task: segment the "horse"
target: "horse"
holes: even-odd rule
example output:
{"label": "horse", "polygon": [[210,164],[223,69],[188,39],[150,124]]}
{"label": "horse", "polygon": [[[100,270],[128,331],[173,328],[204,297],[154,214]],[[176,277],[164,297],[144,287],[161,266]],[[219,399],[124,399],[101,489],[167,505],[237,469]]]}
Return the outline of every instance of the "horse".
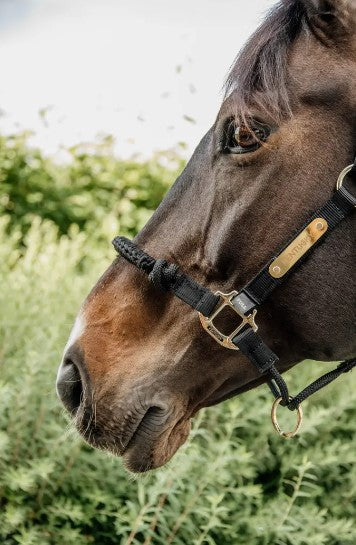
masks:
{"label": "horse", "polygon": [[[195,283],[225,294],[241,289],[278,251],[316,209],[332,196],[339,173],[354,160],[356,145],[356,2],[352,0],[279,0],[239,54],[226,80],[225,96],[214,124],[202,139],[185,168],[148,222],[135,238],[133,243],[164,263],[173,263]],[[188,438],[192,418],[201,408],[211,406],[265,383],[270,378],[252,365],[243,350],[229,350],[223,346],[227,336],[218,337],[213,327],[205,334],[195,312],[168,291],[159,290],[144,274],[121,256],[117,256],[83,303],[70,335],[57,376],[57,392],[83,438],[91,445],[122,457],[126,468],[133,472],[144,472],[164,465]],[[355,215],[350,214],[313,251],[297,270],[285,279],[258,311],[259,334],[278,357],[274,364],[278,376],[304,360],[335,361],[354,357],[356,353],[355,325],[356,321],[353,251],[355,240]],[[227,298],[219,320],[223,325],[230,321],[231,299]]]}

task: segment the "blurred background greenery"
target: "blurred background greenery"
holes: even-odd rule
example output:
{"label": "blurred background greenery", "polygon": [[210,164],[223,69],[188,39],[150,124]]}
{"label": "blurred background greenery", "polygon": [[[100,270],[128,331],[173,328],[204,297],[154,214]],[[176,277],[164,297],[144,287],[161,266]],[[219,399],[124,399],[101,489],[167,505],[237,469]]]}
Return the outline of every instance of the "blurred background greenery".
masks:
{"label": "blurred background greenery", "polygon": [[[182,167],[184,161],[174,152],[158,153],[148,161],[119,160],[112,154],[112,142],[109,137],[92,146],[77,146],[67,150],[65,160],[59,163],[28,146],[26,133],[0,137],[0,429],[0,541],[2,545],[145,545],[156,544],[203,545],[350,545],[355,543],[355,431],[356,401],[355,374],[344,377],[305,403],[305,424],[299,438],[284,442],[272,432],[269,416],[271,396],[265,387],[201,412],[195,420],[190,440],[166,467],[147,475],[133,478],[126,473],[120,460],[86,446],[73,431],[55,395],[54,384],[57,367],[75,315],[84,297],[115,255],[109,243],[115,233],[133,235],[147,220]],[[327,364],[305,362],[289,374],[288,381],[294,391],[326,370]]]}
{"label": "blurred background greenery", "polygon": [[27,143],[31,133],[25,132],[0,138],[0,214],[8,219],[7,232],[19,229],[22,239],[34,221],[48,220],[57,229],[58,237],[69,232],[74,227],[89,234],[97,240],[103,237],[103,242],[119,231],[128,235],[134,235],[146,222],[159,203],[179,171],[183,168],[184,162],[174,150],[154,154],[150,160],[138,162],[133,159],[121,160],[115,157],[113,151],[114,139],[107,135],[95,144],[78,145],[65,150],[61,163],[47,157],[38,149],[30,147]]}

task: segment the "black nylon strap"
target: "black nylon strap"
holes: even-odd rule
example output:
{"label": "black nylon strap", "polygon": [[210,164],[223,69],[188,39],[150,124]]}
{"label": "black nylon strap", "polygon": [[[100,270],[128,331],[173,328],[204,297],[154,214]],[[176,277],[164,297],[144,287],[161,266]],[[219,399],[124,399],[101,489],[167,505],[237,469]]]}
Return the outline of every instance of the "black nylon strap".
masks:
{"label": "black nylon strap", "polygon": [[279,359],[275,353],[266,345],[260,336],[249,327],[236,335],[232,341],[249,360],[251,361],[261,374],[267,374],[270,378],[268,384],[272,392],[275,397],[282,397],[283,404],[288,406],[290,399],[287,385],[275,366]]}
{"label": "black nylon strap", "polygon": [[260,336],[249,327],[238,334],[232,341],[240,350],[245,355],[246,355],[259,371],[261,373],[268,372],[270,369],[279,359],[275,353],[266,345]]}
{"label": "black nylon strap", "polygon": [[176,281],[168,288],[179,298],[205,316],[210,316],[219,301],[219,297],[214,294],[208,289],[200,285],[190,277],[177,271]]}
{"label": "black nylon strap", "polygon": [[356,358],[342,362],[333,370],[320,377],[295,396],[291,397],[289,393],[287,385],[275,365],[278,361],[278,357],[264,342],[258,334],[249,328],[238,334],[232,341],[236,344],[244,355],[252,362],[261,374],[266,373],[270,378],[268,384],[274,397],[282,397],[283,403],[281,404],[292,410],[297,409],[302,402],[313,394],[333,381],[343,373],[346,373],[356,366]]}
{"label": "black nylon strap", "polygon": [[[257,306],[263,303],[276,287],[280,285],[296,268],[300,266],[309,255],[328,235],[353,209],[356,203],[356,198],[342,186],[325,205],[315,212],[308,220],[283,247],[276,255],[271,258],[268,262],[249,283],[245,286],[234,300],[233,303],[241,312],[248,314]],[[296,237],[300,233],[308,226],[310,222],[319,217],[324,218],[328,224],[328,228],[319,239],[290,269],[283,277],[279,278],[272,277],[269,272],[269,266],[284,250]]]}
{"label": "black nylon strap", "polygon": [[[326,203],[312,215],[304,225],[288,242],[277,255],[272,258],[233,300],[233,304],[241,313],[248,314],[268,297],[274,289],[284,281],[308,256],[339,223],[353,211],[356,204],[355,188],[356,178],[356,157],[352,169],[345,177],[342,185]],[[300,403],[311,395],[331,382],[343,373],[349,371],[356,366],[356,359],[349,360],[341,363],[336,369],[324,375],[312,383],[294,397],[290,397],[286,383],[275,366],[275,362],[279,361],[277,357],[264,343],[256,332],[250,328],[247,332],[243,331],[232,340],[239,348],[262,373],[267,372],[270,377],[268,384],[275,397],[282,397],[283,404],[291,410],[297,409]],[[282,278],[273,278],[268,271],[270,265],[309,223],[319,217],[324,218],[328,224],[328,229],[323,235],[295,264]]]}
{"label": "black nylon strap", "polygon": [[275,366],[279,359],[275,353],[267,346],[259,335],[248,326],[247,328],[234,337],[232,341],[240,350],[255,366],[261,374],[266,374],[270,377],[268,384],[272,392],[275,397],[282,397],[283,403],[284,405],[288,405],[290,398],[288,388],[284,380]]}

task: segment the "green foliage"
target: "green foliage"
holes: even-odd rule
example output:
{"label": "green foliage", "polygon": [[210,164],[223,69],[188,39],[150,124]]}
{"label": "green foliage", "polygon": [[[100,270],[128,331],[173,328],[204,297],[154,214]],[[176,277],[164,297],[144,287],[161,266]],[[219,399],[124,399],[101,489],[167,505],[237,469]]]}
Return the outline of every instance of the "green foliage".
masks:
{"label": "green foliage", "polygon": [[[106,195],[105,172],[110,159],[107,155],[101,164],[100,154],[59,169],[42,158],[45,172],[32,180],[29,195],[37,183],[47,200],[50,190],[42,180],[52,181],[52,168],[56,170],[52,204],[63,205],[58,227],[54,216],[47,216],[41,206],[31,209],[27,206],[27,190],[22,187],[23,211],[5,215],[0,221],[0,533],[1,545],[351,545],[355,543],[355,452],[356,391],[354,374],[345,376],[305,403],[305,422],[302,433],[294,440],[284,441],[273,433],[269,418],[271,398],[267,388],[263,387],[199,413],[195,420],[190,440],[166,467],[145,476],[133,478],[126,473],[120,460],[86,446],[73,430],[56,398],[54,384],[57,367],[75,315],[83,298],[114,256],[109,244],[94,239],[92,233],[97,219],[89,208],[99,200],[100,214],[112,207],[118,210],[117,193]],[[146,162],[155,173],[140,194],[139,176],[130,162],[129,172],[116,177],[125,186],[117,192],[128,200],[128,215],[139,208],[139,198],[148,213],[156,204],[170,175],[165,174],[155,196],[150,194],[150,183],[158,178],[163,167]],[[83,191],[84,208],[92,219],[72,222],[71,204],[69,179],[74,180],[75,172],[84,172],[87,160],[92,184],[96,167],[100,175],[99,189]],[[288,381],[294,392],[325,370],[326,364],[306,362],[289,373]],[[27,183],[23,159],[13,156],[12,164],[19,160],[21,175],[14,173],[12,179]],[[139,225],[137,218],[131,226],[125,218],[120,220],[121,230],[129,231]],[[113,159],[108,185],[113,186],[118,163]],[[72,172],[71,178],[60,180],[58,172]],[[128,189],[130,168],[134,192]],[[76,187],[88,187],[83,179]]]}
{"label": "green foliage", "polygon": [[72,224],[77,225],[80,230],[85,230],[97,238],[101,235],[106,238],[114,232],[132,235],[145,224],[182,167],[183,161],[173,152],[158,153],[150,160],[142,162],[132,160],[122,161],[112,155],[112,141],[110,137],[104,138],[101,143],[90,146],[76,146],[66,151],[66,163],[58,164],[52,159],[46,158],[39,150],[28,147],[28,133],[6,137],[0,137],[0,214],[10,216],[9,229],[20,225],[21,233],[25,234],[35,218],[51,220],[58,228],[59,234],[67,234]]}

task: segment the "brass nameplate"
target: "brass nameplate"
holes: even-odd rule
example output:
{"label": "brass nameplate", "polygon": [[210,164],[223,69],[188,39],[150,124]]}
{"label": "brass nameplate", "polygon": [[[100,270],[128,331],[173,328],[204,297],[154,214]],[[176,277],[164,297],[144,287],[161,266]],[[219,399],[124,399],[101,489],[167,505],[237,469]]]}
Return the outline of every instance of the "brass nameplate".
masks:
{"label": "brass nameplate", "polygon": [[287,247],[269,266],[269,274],[275,278],[280,278],[305,254],[326,231],[328,227],[327,221],[323,218],[317,218],[312,221],[309,224]]}

